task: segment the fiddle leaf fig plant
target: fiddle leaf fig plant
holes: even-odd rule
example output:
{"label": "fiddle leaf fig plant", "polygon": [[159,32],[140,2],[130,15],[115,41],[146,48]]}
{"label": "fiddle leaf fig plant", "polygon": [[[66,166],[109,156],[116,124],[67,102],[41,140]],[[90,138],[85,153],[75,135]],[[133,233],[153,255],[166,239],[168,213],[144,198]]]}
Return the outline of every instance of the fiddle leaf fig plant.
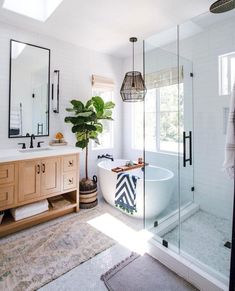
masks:
{"label": "fiddle leaf fig plant", "polygon": [[100,143],[98,137],[103,131],[103,127],[102,120],[108,120],[112,121],[112,110],[116,105],[112,102],[106,102],[99,96],[95,96],[86,102],[86,104],[78,100],[74,100],[70,101],[72,108],[67,108],[66,111],[71,113],[71,116],[66,117],[65,120],[66,123],[72,123],[72,132],[75,134],[77,142],[76,141],[76,146],[82,149],[86,149],[85,166],[85,170],[86,180],[88,180],[88,145],[91,139],[98,144]]}

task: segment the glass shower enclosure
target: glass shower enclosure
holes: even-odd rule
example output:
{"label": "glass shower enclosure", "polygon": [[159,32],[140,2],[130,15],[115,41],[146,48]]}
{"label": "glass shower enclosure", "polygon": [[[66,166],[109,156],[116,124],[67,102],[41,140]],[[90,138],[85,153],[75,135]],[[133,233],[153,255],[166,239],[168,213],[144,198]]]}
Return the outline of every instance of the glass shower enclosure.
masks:
{"label": "glass shower enclosure", "polygon": [[[234,183],[223,167],[230,102],[235,80],[235,13],[231,11],[225,14],[217,15],[207,13],[192,19],[174,28],[157,34],[145,40],[144,51],[144,71],[147,93],[145,100],[145,119],[144,134],[145,160],[150,166],[145,168],[145,227],[154,234],[154,239],[161,244],[186,258],[224,283],[228,284],[230,268]],[[153,202],[161,205],[159,212],[153,214],[151,211]],[[156,199],[152,199],[149,188],[154,188]]]}

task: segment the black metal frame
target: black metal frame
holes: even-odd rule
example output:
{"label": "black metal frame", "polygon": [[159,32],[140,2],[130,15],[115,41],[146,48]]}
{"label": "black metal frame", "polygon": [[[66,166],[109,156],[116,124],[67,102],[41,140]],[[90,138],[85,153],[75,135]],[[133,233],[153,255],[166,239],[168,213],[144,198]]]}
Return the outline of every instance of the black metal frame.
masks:
{"label": "black metal frame", "polygon": [[229,291],[234,291],[235,289],[235,178],[234,181],[234,193],[233,210],[233,220],[232,235],[231,254],[230,271],[230,278],[229,287]]}
{"label": "black metal frame", "polygon": [[[58,70],[54,70],[54,74],[57,74],[57,89],[56,87],[57,97],[56,95],[57,99],[57,108],[53,108],[53,112],[55,113],[59,113],[59,102],[60,86],[59,87],[60,79],[60,71]],[[54,95],[54,77],[53,75],[52,91],[52,101],[53,101],[55,96]],[[53,107],[53,104],[52,105]]]}
{"label": "black metal frame", "polygon": [[[186,132],[183,132],[183,167],[186,167],[186,164],[188,161],[191,166],[192,164],[192,133],[193,132],[189,131],[189,135],[187,136],[186,137]],[[189,158],[186,158],[186,139],[189,139]]]}
{"label": "black metal frame", "polygon": [[37,137],[45,137],[50,135],[50,72],[51,54],[51,50],[47,48],[35,45],[25,42],[19,41],[14,39],[10,39],[10,52],[9,71],[9,103],[8,122],[8,138],[25,138],[28,136],[22,136],[24,135],[18,136],[11,136],[10,133],[10,122],[11,102],[11,86],[12,66],[12,43],[15,42],[20,43],[34,47],[41,49],[47,50],[49,59],[48,62],[48,105],[47,110],[48,114],[47,118],[48,126],[48,134],[46,135],[34,135]]}

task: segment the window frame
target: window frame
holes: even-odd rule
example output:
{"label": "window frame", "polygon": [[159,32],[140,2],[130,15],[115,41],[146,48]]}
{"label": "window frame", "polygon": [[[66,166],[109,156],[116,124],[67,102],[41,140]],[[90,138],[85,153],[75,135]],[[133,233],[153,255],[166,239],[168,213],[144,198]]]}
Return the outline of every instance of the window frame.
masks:
{"label": "window frame", "polygon": [[[170,151],[161,149],[161,136],[160,132],[161,120],[161,112],[171,113],[172,111],[161,111],[161,100],[160,92],[161,88],[173,86],[174,84],[171,85],[163,86],[162,87],[149,89],[150,90],[155,90],[156,98],[155,110],[156,118],[156,130],[155,134],[156,138],[155,149],[147,149],[146,144],[144,139],[143,142],[144,147],[145,145],[145,150],[148,152],[152,152],[156,153],[172,155],[182,155],[182,152],[179,151],[179,146],[177,151]],[[137,150],[142,150],[143,148],[135,146],[137,143],[135,139],[136,138],[135,133],[136,132],[133,132],[132,137],[132,149]],[[132,124],[135,124],[136,114],[136,112],[133,103],[132,108]],[[178,86],[178,96],[179,94],[179,86],[180,84],[184,84],[182,81]],[[146,110],[144,116],[144,119],[146,115]],[[175,112],[177,113],[177,111],[174,111]],[[184,94],[183,97],[184,99]]]}
{"label": "window frame", "polygon": [[[100,145],[97,144],[97,147],[94,147],[95,143],[93,140],[91,143],[91,150],[94,151],[106,150],[110,150],[114,149],[114,126],[113,121],[109,121],[111,128],[110,126],[111,135],[110,139],[111,141],[109,146],[108,147]],[[99,96],[103,99],[104,98],[101,95],[102,90],[104,92],[102,93],[109,92],[111,93],[111,98],[107,101],[114,101],[114,89],[110,90],[104,89],[92,88],[92,96]],[[102,123],[108,120],[101,120],[100,122]],[[99,134],[98,138],[99,140],[99,136],[103,134],[102,132],[101,134]],[[115,109],[114,107],[113,112],[114,114]],[[104,102],[108,102],[106,101],[104,100]],[[96,93],[99,92],[99,94]],[[93,93],[96,92],[95,94]]]}
{"label": "window frame", "polygon": [[[235,57],[235,51],[233,52],[232,52],[221,55],[218,56],[218,78],[219,78],[218,82],[219,96],[229,96],[232,92],[232,79],[231,81],[232,75],[232,69],[231,71],[232,65],[232,59],[234,59]],[[226,56],[227,62],[227,71],[226,73],[228,82],[227,89],[227,93],[223,92],[225,91],[223,87],[224,74],[223,73],[223,60]],[[234,79],[234,83],[235,85],[235,81]]]}

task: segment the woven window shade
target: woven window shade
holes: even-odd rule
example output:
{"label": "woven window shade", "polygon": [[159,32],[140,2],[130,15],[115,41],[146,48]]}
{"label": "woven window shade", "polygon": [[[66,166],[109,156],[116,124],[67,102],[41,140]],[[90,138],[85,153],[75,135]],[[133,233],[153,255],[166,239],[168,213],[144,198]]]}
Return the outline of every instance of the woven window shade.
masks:
{"label": "woven window shade", "polygon": [[115,85],[114,81],[111,79],[101,76],[96,75],[92,75],[92,86],[93,88],[98,90],[100,89],[104,91],[112,91],[114,89]]}
{"label": "woven window shade", "polygon": [[148,74],[145,75],[145,81],[147,89],[159,88],[176,84],[184,82],[183,81],[184,75],[183,71],[183,67],[182,65],[178,71],[178,68],[177,67],[166,69],[156,72]]}

